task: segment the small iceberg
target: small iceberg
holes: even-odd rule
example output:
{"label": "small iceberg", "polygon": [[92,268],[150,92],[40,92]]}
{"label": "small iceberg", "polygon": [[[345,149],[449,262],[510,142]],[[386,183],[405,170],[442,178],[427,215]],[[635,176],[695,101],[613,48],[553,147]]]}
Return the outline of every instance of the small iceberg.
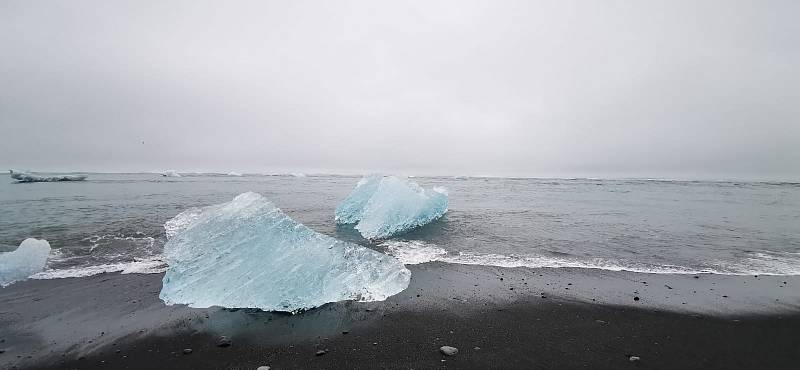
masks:
{"label": "small iceberg", "polygon": [[239,195],[229,202],[202,208],[192,208],[176,216],[165,224],[168,240],[164,247],[164,256],[168,266],[163,282],[160,298],[167,304],[183,304],[199,308],[218,306],[233,308],[258,308],[262,310],[296,312],[341,300],[372,301],[383,300],[404,290],[410,282],[410,271],[398,260],[390,256],[355,244],[344,242],[316,232],[290,218],[265,198],[257,193],[250,192]]}
{"label": "small iceberg", "polygon": [[181,177],[181,176],[177,171],[173,170],[166,170],[168,171],[164,171],[162,174],[163,177]]}
{"label": "small iceberg", "polygon": [[307,175],[303,173],[291,173],[290,175],[293,177],[299,178],[303,178],[307,177]]}
{"label": "small iceberg", "polygon": [[355,228],[367,239],[376,239],[389,237],[429,223],[441,217],[448,211],[448,194],[446,188],[436,187],[429,189],[424,189],[415,182],[407,179],[400,179],[393,176],[371,175],[362,178],[348,196],[338,204],[335,213],[335,219],[338,224],[356,224]]}
{"label": "small iceberg", "polygon": [[227,176],[239,177],[244,176],[240,173],[232,171],[227,174]]}
{"label": "small iceberg", "polygon": [[23,241],[15,251],[3,253],[0,253],[0,286],[4,287],[16,281],[25,279],[34,274],[43,270],[51,249],[49,243],[43,239],[28,238]]}
{"label": "small iceberg", "polygon": [[21,183],[38,182],[51,182],[74,181],[82,181],[86,180],[88,176],[84,175],[66,175],[48,176],[44,176],[28,172],[9,170],[11,177]]}

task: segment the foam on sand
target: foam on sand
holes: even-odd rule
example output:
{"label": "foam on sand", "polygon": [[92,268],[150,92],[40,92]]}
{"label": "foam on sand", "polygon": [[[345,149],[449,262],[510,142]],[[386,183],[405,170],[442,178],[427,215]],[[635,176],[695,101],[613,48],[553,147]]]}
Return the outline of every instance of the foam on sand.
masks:
{"label": "foam on sand", "polygon": [[455,264],[491,266],[510,268],[520,267],[535,268],[574,268],[658,274],[706,274],[729,275],[770,275],[789,276],[800,275],[800,254],[792,254],[784,253],[777,255],[773,252],[754,252],[741,263],[729,263],[721,262],[706,268],[696,268],[674,265],[657,265],[600,258],[588,258],[584,259],[548,256],[538,256],[532,255],[522,256],[485,253],[460,252],[452,253],[434,244],[416,240],[387,240],[380,244],[388,254],[393,256],[405,264],[410,265],[436,261]]}

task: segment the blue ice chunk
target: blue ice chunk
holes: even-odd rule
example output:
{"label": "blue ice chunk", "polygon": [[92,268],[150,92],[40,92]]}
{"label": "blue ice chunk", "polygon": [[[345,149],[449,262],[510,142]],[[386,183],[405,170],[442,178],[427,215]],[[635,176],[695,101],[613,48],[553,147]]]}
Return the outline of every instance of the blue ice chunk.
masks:
{"label": "blue ice chunk", "polygon": [[374,174],[362,178],[348,196],[338,204],[335,213],[335,219],[338,224],[355,224],[360,220],[366,205],[376,191],[384,176],[380,175]]}
{"label": "blue ice chunk", "polygon": [[65,175],[45,176],[28,172],[19,171],[13,170],[9,170],[12,179],[14,179],[18,182],[24,183],[29,182],[54,182],[77,181],[83,181],[87,179],[88,175]]}
{"label": "blue ice chunk", "polygon": [[248,192],[239,195],[229,202],[209,207],[189,209],[166,223],[165,227],[169,238],[164,248],[164,256],[168,266],[159,298],[168,304],[183,304],[200,308],[219,306],[234,308],[259,308],[263,310],[295,312],[327,303],[345,300],[370,301],[383,300],[405,289],[410,282],[410,271],[399,261],[390,256],[355,244],[344,242],[316,232],[290,218],[259,194]]}
{"label": "blue ice chunk", "polygon": [[28,238],[23,241],[16,250],[4,253],[0,253],[0,286],[4,287],[16,281],[25,279],[34,274],[43,270],[51,249],[49,243],[43,239]]}
{"label": "blue ice chunk", "polygon": [[389,237],[429,223],[439,218],[447,212],[448,206],[448,194],[446,189],[439,187],[424,189],[415,182],[407,179],[400,179],[393,176],[372,175],[362,178],[351,193],[337,205],[335,218],[338,224],[356,224],[355,228],[367,239],[376,239]]}

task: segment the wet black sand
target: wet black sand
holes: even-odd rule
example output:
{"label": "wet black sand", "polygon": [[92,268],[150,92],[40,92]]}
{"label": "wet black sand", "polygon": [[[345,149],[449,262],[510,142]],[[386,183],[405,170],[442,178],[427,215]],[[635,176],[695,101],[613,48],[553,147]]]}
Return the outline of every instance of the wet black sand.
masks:
{"label": "wet black sand", "polygon": [[[255,310],[197,309],[164,306],[157,298],[161,275],[129,275],[107,274],[84,278],[20,282],[0,291],[0,368],[216,369],[229,368],[369,368],[631,368],[796,368],[800,361],[800,303],[797,277],[659,275],[572,269],[513,269],[437,264],[412,265],[412,284],[406,291],[383,302],[339,302],[296,315],[263,312]],[[443,344],[459,348],[459,354],[448,358],[437,351]],[[232,339],[229,347],[217,347],[218,338],[223,335]],[[630,356],[641,358],[631,363]]]}

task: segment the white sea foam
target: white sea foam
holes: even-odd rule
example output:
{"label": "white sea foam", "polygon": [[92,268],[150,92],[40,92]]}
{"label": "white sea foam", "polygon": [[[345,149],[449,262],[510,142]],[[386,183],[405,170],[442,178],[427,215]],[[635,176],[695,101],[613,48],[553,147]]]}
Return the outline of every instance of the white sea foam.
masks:
{"label": "white sea foam", "polygon": [[29,277],[32,279],[51,279],[81,277],[91,276],[103,273],[119,272],[123,274],[142,273],[140,274],[160,273],[166,271],[166,263],[161,259],[161,255],[155,257],[125,262],[85,266],[80,266],[63,269],[55,269],[42,271]]}
{"label": "white sea foam", "polygon": [[440,260],[446,257],[447,253],[445,249],[420,241],[403,241],[390,240],[381,244],[386,248],[389,255],[393,256],[399,260],[404,264],[409,265],[418,264]]}
{"label": "white sea foam", "polygon": [[390,240],[380,244],[387,252],[405,264],[410,265],[436,261],[455,264],[492,266],[512,268],[516,267],[539,268],[574,268],[597,269],[613,271],[627,271],[641,273],[670,274],[702,274],[707,273],[725,275],[800,275],[800,253],[756,252],[740,263],[717,263],[718,267],[710,268],[697,268],[675,265],[656,265],[636,263],[624,263],[615,260],[596,258],[583,260],[545,256],[514,256],[495,254],[463,252],[451,253],[434,244],[415,240],[408,241]]}

